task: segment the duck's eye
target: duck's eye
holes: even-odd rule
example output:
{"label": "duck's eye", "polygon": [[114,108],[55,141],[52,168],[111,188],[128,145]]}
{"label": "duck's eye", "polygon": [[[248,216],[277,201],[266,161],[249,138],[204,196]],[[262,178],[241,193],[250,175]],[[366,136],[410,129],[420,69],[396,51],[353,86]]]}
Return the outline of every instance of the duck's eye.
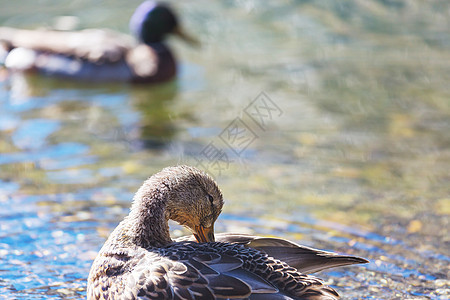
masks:
{"label": "duck's eye", "polygon": [[211,203],[212,204],[214,200],[213,196],[209,195],[208,194],[208,198]]}

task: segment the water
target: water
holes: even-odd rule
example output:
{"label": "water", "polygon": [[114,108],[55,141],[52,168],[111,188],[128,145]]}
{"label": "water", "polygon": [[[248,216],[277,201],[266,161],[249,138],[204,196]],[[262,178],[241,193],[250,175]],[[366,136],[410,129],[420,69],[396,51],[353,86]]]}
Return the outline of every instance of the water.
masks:
{"label": "water", "polygon": [[[155,87],[74,83],[45,78],[1,75],[0,90],[0,297],[11,299],[76,299],[85,297],[86,280],[92,260],[110,232],[127,213],[133,193],[148,176],[166,166],[181,163],[198,164],[200,160],[217,178],[226,198],[225,210],[216,225],[216,232],[231,231],[283,237],[313,247],[362,256],[371,260],[370,264],[321,272],[317,275],[336,288],[345,299],[449,299],[449,243],[448,239],[450,143],[449,92],[450,57],[449,4],[445,1],[418,2],[402,1],[331,2],[323,1],[286,1],[281,3],[262,1],[199,1],[194,3],[173,3],[182,17],[183,24],[202,41],[202,49],[194,49],[173,38],[169,42],[180,60],[180,75],[176,81]],[[56,16],[71,14],[80,18],[80,28],[105,27],[126,32],[128,19],[138,2],[111,1],[107,3],[81,0],[67,5],[48,0],[37,3],[17,1],[2,5],[0,20],[1,25],[32,28],[51,25]],[[228,163],[210,164],[205,154],[208,149],[229,159]],[[246,136],[233,138],[230,129],[246,125]],[[173,225],[174,237],[187,232]],[[261,115],[254,114],[257,106]]]}

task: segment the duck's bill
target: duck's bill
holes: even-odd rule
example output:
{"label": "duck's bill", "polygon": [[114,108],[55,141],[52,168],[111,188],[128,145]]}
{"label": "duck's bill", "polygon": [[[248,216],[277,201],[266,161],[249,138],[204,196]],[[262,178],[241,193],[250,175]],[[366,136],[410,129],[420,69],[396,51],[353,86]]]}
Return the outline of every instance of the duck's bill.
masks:
{"label": "duck's bill", "polygon": [[197,242],[201,243],[208,242],[213,242],[215,241],[214,232],[214,228],[212,225],[211,227],[195,226],[195,231],[197,231],[193,233],[195,238],[196,238]]}
{"label": "duck's bill", "polygon": [[173,34],[174,34],[186,42],[190,45],[196,47],[200,47],[200,42],[195,38],[189,34],[184,31],[180,26],[178,26],[173,30]]}

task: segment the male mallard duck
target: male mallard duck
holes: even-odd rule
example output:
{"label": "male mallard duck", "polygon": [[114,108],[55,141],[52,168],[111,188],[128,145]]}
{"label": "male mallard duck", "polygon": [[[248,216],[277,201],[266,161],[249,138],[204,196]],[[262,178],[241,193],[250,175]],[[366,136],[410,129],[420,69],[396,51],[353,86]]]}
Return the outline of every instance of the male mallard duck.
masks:
{"label": "male mallard duck", "polygon": [[[103,81],[142,82],[146,83],[168,81],[176,75],[176,63],[170,49],[162,42],[166,35],[172,33],[177,35],[194,45],[196,41],[183,32],[175,15],[168,5],[148,1],[143,3],[137,8],[130,21],[130,28],[139,40],[140,43],[136,43],[133,38],[127,35],[107,30],[91,29],[76,31],[24,30],[5,27],[0,27],[0,65],[3,57],[4,65],[10,69],[24,71],[36,71],[43,74],[73,79],[92,81]],[[4,55],[1,55],[2,46]]]}
{"label": "male mallard duck", "polygon": [[[331,267],[359,263],[367,263],[365,259],[349,256],[341,256],[331,253],[300,246],[282,239],[226,234],[219,236],[219,241],[215,241],[213,230],[214,224],[222,209],[223,203],[222,193],[213,179],[203,172],[193,167],[184,166],[166,168],[149,178],[135,194],[130,213],[114,230],[98,254],[91,268],[88,280],[87,299],[94,299],[283,299],[335,299],[340,298],[335,290],[323,284],[321,280],[303,273],[316,271]],[[186,240],[174,241],[170,238],[168,223],[169,218],[186,226],[192,231],[198,243]]]}

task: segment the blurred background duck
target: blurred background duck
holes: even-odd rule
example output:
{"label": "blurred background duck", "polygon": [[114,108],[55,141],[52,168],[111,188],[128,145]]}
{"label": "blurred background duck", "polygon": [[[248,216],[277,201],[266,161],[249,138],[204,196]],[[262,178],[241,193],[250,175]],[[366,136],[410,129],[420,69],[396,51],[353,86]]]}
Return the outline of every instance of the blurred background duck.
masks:
{"label": "blurred background duck", "polygon": [[0,27],[0,64],[13,71],[26,71],[64,78],[88,81],[114,82],[155,83],[171,80],[176,74],[176,61],[171,51],[164,43],[164,38],[169,34],[177,35],[192,45],[198,45],[197,41],[182,30],[175,14],[167,4],[146,1],[137,8],[130,20],[130,28],[138,41],[128,35],[104,29],[89,29],[78,31],[27,30],[4,27]]}

